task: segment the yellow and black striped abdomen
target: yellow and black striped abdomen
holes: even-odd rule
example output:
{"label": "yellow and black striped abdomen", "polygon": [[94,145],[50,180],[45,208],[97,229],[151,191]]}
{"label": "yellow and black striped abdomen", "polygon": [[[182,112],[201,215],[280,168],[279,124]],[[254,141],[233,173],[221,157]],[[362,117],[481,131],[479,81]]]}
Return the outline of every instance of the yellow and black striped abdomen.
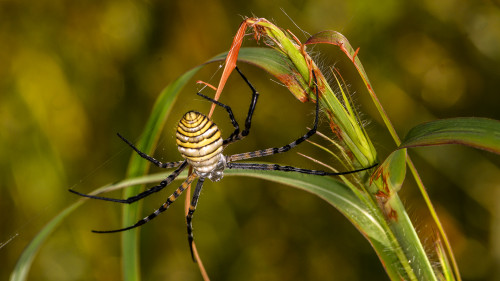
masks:
{"label": "yellow and black striped abdomen", "polygon": [[223,141],[218,127],[206,116],[196,111],[188,111],[179,122],[176,133],[178,149],[181,154],[196,171],[201,174],[209,173],[213,171],[221,160],[223,147],[222,146]]}

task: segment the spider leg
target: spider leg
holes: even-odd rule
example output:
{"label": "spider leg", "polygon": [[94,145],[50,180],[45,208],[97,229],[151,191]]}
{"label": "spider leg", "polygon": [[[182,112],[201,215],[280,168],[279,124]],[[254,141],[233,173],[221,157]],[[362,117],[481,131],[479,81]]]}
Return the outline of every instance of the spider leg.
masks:
{"label": "spider leg", "polygon": [[298,145],[312,136],[316,133],[318,124],[319,106],[319,101],[318,88],[316,82],[316,77],[313,71],[313,76],[315,83],[316,108],[315,109],[315,118],[313,127],[301,137],[291,143],[281,147],[270,148],[256,151],[238,154],[232,155],[228,157],[228,162],[248,159],[253,158],[266,156],[281,153],[288,151],[294,147]]}
{"label": "spider leg", "polygon": [[96,199],[121,203],[129,204],[135,202],[152,194],[161,190],[168,185],[184,170],[187,165],[187,161],[185,159],[178,168],[167,177],[167,178],[160,182],[160,184],[153,187],[137,195],[130,197],[126,199],[118,199],[91,195],[80,193],[71,189],[69,191],[80,196]]}
{"label": "spider leg", "polygon": [[179,188],[175,190],[173,194],[169,196],[166,202],[162,206],[146,217],[138,221],[138,222],[131,226],[120,229],[104,231],[100,231],[92,230],[92,232],[97,233],[111,233],[120,232],[135,228],[140,226],[148,222],[156,217],[161,213],[167,210],[171,204],[175,202],[175,201],[189,185],[197,176],[194,172],[183,182]]}
{"label": "spider leg", "polygon": [[200,178],[197,183],[196,187],[193,193],[193,195],[188,212],[187,216],[186,217],[187,228],[188,240],[193,261],[196,262],[194,255],[193,249],[193,245],[194,239],[193,235],[192,218],[197,206],[199,196],[204,182],[205,178]]}
{"label": "spider leg", "polygon": [[[199,92],[196,94],[206,99],[215,104],[224,108],[228,113],[232,124],[235,129],[228,139],[234,138],[235,136],[239,134],[240,130],[239,125],[235,118],[231,108],[230,107],[230,106],[224,104],[209,97],[204,95]],[[223,145],[225,141],[226,140],[224,140]]]}
{"label": "spider leg", "polygon": [[250,131],[251,123],[254,111],[258,100],[259,94],[257,91],[246,77],[239,69],[240,68],[236,67],[235,68],[242,78],[247,84],[250,88],[252,92],[252,99],[249,108],[247,116],[245,122],[245,129],[239,134],[232,139],[230,138],[224,141],[224,144],[228,144],[238,140],[240,140],[248,135]]}
{"label": "spider leg", "polygon": [[350,171],[340,172],[329,172],[317,170],[304,169],[290,166],[283,166],[275,164],[266,164],[244,163],[227,163],[227,169],[235,169],[258,170],[274,170],[290,172],[296,172],[306,174],[318,175],[323,176],[333,176],[344,175],[358,172],[370,169],[378,165],[379,164],[375,164],[369,167],[354,170]]}
{"label": "spider leg", "polygon": [[161,168],[172,168],[177,167],[183,163],[185,161],[181,161],[173,162],[163,163],[148,155],[142,152],[129,141],[118,133],[117,134],[119,138],[120,138],[126,143],[133,149],[143,158],[149,161],[157,166]]}
{"label": "spider leg", "polygon": [[240,75],[244,80],[252,91],[252,100],[250,104],[248,113],[245,122],[245,128],[241,132],[238,124],[230,107],[200,93],[196,93],[200,96],[210,101],[215,104],[224,108],[228,113],[234,128],[235,128],[234,132],[226,139],[222,142],[224,146],[236,141],[240,140],[249,134],[250,129],[251,125],[251,122],[253,115],[257,102],[259,94],[253,86],[240,70],[237,66],[235,68]]}

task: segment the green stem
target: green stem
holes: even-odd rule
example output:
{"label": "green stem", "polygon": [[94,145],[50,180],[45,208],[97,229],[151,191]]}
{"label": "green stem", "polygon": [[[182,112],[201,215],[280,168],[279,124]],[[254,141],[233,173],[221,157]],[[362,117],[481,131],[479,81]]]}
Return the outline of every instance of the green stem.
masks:
{"label": "green stem", "polygon": [[390,226],[398,240],[406,256],[406,258],[413,271],[417,276],[418,280],[437,281],[436,275],[417,234],[406,212],[402,203],[396,193],[390,200],[390,207],[395,210],[397,214],[397,218]]}
{"label": "green stem", "polygon": [[[197,66],[184,74],[162,91],[155,104],[137,146],[140,150],[152,154],[154,145],[159,137],[167,117],[177,96],[177,94],[189,80],[202,66]],[[124,279],[128,281],[136,280],[140,280],[140,264],[139,262],[140,256],[138,241],[139,232],[136,228],[122,233],[122,258]],[[129,167],[127,173],[127,178],[135,177],[143,175],[147,172],[150,163],[134,153],[129,163]],[[124,228],[136,223],[139,218],[141,207],[141,203],[129,205],[127,203],[123,208],[123,217],[122,221]],[[141,191],[141,186],[134,186],[124,190],[124,199],[137,194]]]}
{"label": "green stem", "polygon": [[455,258],[454,259],[454,254],[448,238],[441,222],[426,190],[416,168],[409,157],[407,159],[407,163],[412,174],[415,179],[420,191],[422,194],[425,202],[428,207],[430,213],[438,229],[438,231],[445,245],[446,251],[453,268],[454,277],[459,281],[462,281],[459,271],[458,265]]}

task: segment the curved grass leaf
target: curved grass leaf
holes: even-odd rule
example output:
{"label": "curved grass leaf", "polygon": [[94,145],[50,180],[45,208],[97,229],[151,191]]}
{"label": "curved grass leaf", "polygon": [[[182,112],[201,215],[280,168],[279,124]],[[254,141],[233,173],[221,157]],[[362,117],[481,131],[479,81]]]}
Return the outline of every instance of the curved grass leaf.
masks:
{"label": "curved grass leaf", "polygon": [[229,170],[225,171],[226,175],[248,176],[267,180],[291,186],[314,194],[321,198],[336,208],[364,235],[375,250],[391,280],[411,280],[406,274],[406,269],[393,265],[400,264],[398,257],[394,254],[394,240],[390,234],[386,232],[387,228],[384,224],[384,217],[376,208],[372,208],[356,194],[345,184],[334,178],[303,174],[278,171],[235,170],[234,170]]}
{"label": "curved grass leaf", "polygon": [[346,55],[354,65],[363,81],[376,107],[394,140],[399,144],[400,140],[386,113],[377,97],[366,72],[358,56],[359,48],[355,50],[351,45],[347,38],[342,34],[336,31],[327,30],[315,34],[308,39],[304,45],[317,44],[329,44],[338,46],[342,52],[344,52]]}
{"label": "curved grass leaf", "polygon": [[[188,71],[162,91],[157,100],[137,145],[138,149],[149,154],[153,153],[153,148],[175,101],[178,94],[182,88],[189,80],[204,64],[203,64]],[[284,68],[286,58],[278,52],[269,51],[265,48],[252,48],[254,49],[243,48],[239,55],[239,59],[248,62],[252,62],[270,72],[274,75],[279,73],[283,74],[290,73],[290,69]],[[124,277],[125,280],[140,280],[139,261],[138,232],[137,228],[122,233],[122,253]],[[136,177],[143,175],[148,171],[149,163],[133,152],[129,165],[127,173],[127,178]],[[128,205],[123,206],[123,212],[122,225],[125,227],[135,224],[140,217],[141,203],[130,206]],[[124,198],[127,198],[140,192],[141,186],[133,186],[124,191]],[[228,53],[223,53],[209,60],[205,64],[218,61],[224,60]]]}
{"label": "curved grass leaf", "polygon": [[[19,281],[26,280],[32,263],[38,251],[41,246],[49,236],[65,218],[85,202],[89,198],[82,198],[63,210],[45,225],[30,242],[19,258],[11,274],[10,279],[12,281]],[[162,179],[157,175],[149,175],[138,178],[128,179],[116,184],[103,186],[90,193],[92,195],[96,195],[104,192],[108,192],[114,190],[137,184],[142,184],[154,181],[158,181]]]}
{"label": "curved grass leaf", "polygon": [[400,147],[408,147],[425,146],[447,144],[461,144],[481,149],[500,154],[500,121],[486,118],[462,117],[460,118],[443,119],[422,124],[416,126],[409,131],[402,143]]}
{"label": "curved grass leaf", "polygon": [[[399,191],[404,181],[406,174],[406,149],[398,149],[390,154],[378,168],[373,177],[374,179],[381,177],[383,186],[382,184],[383,189],[378,191],[388,196]],[[378,193],[376,191],[372,193]]]}
{"label": "curved grass leaf", "polygon": [[347,185],[331,177],[326,177],[303,174],[278,171],[239,170],[225,170],[226,175],[248,176],[268,180],[279,183],[284,184],[307,191],[316,195],[323,199],[335,207],[340,211],[363,232],[363,234],[371,239],[378,241],[386,247],[391,246],[385,234],[383,228],[376,217],[363,201],[358,198]]}
{"label": "curved grass leaf", "polygon": [[[387,222],[384,221],[385,217],[381,212],[386,211],[378,209],[377,203],[370,202],[369,194],[360,193],[358,198],[368,205],[370,209],[374,213],[380,214],[381,224],[385,229],[388,243],[390,242],[391,247],[379,247],[378,241],[365,234],[365,230],[362,231],[373,246],[382,261],[391,280],[436,280],[432,266],[429,260],[405,210],[401,203],[397,194],[391,195],[390,207],[398,213],[399,220]],[[362,157],[366,154],[358,150],[361,147],[365,147],[365,145],[349,145],[355,143],[350,141],[346,136],[356,136],[357,141],[365,136],[361,130],[359,134],[355,133],[343,135],[344,140],[354,154],[360,163],[366,164],[373,163],[373,160],[367,160]],[[324,95],[322,101],[326,101],[327,106],[336,113],[336,117],[341,118],[344,109],[333,95]],[[367,138],[365,144],[369,143],[369,149],[363,150],[373,152],[368,155],[375,155],[374,149]],[[355,55],[352,55],[354,61],[359,61]],[[355,123],[349,121],[339,123],[350,124]],[[263,65],[257,65],[265,69],[269,66]],[[345,129],[354,127],[342,127]],[[356,226],[356,221],[352,221]],[[351,219],[349,215],[345,215]]]}
{"label": "curved grass leaf", "polygon": [[[154,145],[158,139],[161,131],[175,101],[178,94],[183,87],[202,66],[198,66],[188,71],[164,89],[158,97],[156,101],[146,125],[137,145],[138,149],[149,154],[153,152]],[[122,250],[123,272],[125,280],[140,280],[139,259],[140,256],[138,244],[138,229],[133,229],[129,231],[122,232]],[[135,153],[133,153],[130,160],[126,177],[129,178],[144,175],[147,171],[150,163]],[[125,227],[135,224],[139,218],[142,205],[140,203],[131,205],[125,204],[123,208],[122,226]],[[130,197],[139,193],[141,189],[141,185],[133,186],[124,190],[124,198]]]}
{"label": "curved grass leaf", "polygon": [[39,249],[55,228],[62,222],[64,218],[68,215],[83,203],[83,201],[78,201],[62,211],[47,224],[39,233],[32,239],[19,258],[12,272],[10,277],[10,281],[19,281],[26,280],[33,261]]}
{"label": "curved grass leaf", "polygon": [[[391,224],[391,227],[407,256],[406,263],[402,258],[401,263],[411,267],[420,280],[436,280],[433,268],[413,227],[397,195],[394,195],[391,199],[395,212],[400,213],[400,219],[397,223]],[[395,129],[378,99],[358,56],[359,48],[354,50],[345,36],[336,31],[323,31],[312,36],[304,45],[313,44],[324,43],[338,46],[352,62],[358,71],[377,109],[396,144],[399,146],[401,142],[397,134]],[[448,240],[434,209],[427,195],[423,184],[421,181],[417,171],[409,157],[407,157],[407,163],[412,174],[415,178],[418,186],[437,225],[445,244],[451,261],[454,266],[454,272],[459,280],[459,272],[450,246]],[[378,189],[384,189],[379,186]]]}
{"label": "curved grass leaf", "polygon": [[[372,245],[379,256],[391,280],[436,280],[432,267],[409,219],[396,193],[391,198],[390,207],[398,211],[400,220],[397,223],[391,222],[390,226],[384,221],[385,217],[375,203],[371,202],[368,194],[359,193],[355,195],[370,209],[373,214],[379,214],[380,221],[380,225],[385,229],[386,243],[381,245],[377,239],[381,236],[369,236],[370,232],[359,227],[358,222],[352,219],[358,216],[350,216],[349,213],[341,210],[352,210],[341,206],[338,207],[361,231]],[[292,75],[300,76],[299,72],[292,67],[288,70],[282,66],[274,66],[276,61],[281,62],[287,60],[281,52],[277,51],[268,51],[265,49],[254,49],[247,53],[252,55],[245,59],[252,59],[252,63],[264,69],[276,77],[280,71],[291,71]],[[242,48],[239,59],[244,60],[243,55],[244,53]],[[291,66],[291,62],[282,65]],[[287,174],[287,178],[295,175]],[[344,107],[339,106],[339,107],[342,111]],[[326,94],[326,99],[330,96]],[[262,58],[270,58],[269,60]],[[338,112],[334,110],[331,112]]]}
{"label": "curved grass leaf", "polygon": [[[318,196],[335,207],[349,219],[362,233],[368,239],[379,255],[383,255],[390,252],[392,244],[382,225],[379,223],[380,215],[370,209],[344,184],[334,178],[277,171],[228,170],[224,172],[228,176],[248,176],[272,181],[284,184],[307,191]],[[54,229],[73,211],[84,203],[89,198],[82,198],[62,211],[47,224],[36,236],[25,250],[19,260],[11,276],[11,281],[26,280],[31,263],[38,250],[41,245]],[[101,187],[89,194],[96,195],[101,193],[108,192],[130,186],[143,184],[157,182],[165,178],[170,173],[166,172],[140,176],[124,180],[118,183]],[[186,178],[187,172],[183,172],[176,180],[181,180]],[[392,256],[388,253],[387,257],[381,256],[385,261],[393,260]],[[393,272],[393,276],[399,276],[399,273]],[[397,259],[392,261],[397,264]],[[390,270],[390,267],[385,269]]]}

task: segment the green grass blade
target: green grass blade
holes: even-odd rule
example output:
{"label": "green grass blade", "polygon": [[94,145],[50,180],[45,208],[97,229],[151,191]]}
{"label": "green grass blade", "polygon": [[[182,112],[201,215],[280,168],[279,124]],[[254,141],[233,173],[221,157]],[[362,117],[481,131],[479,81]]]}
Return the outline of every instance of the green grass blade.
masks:
{"label": "green grass blade", "polygon": [[[423,248],[403,206],[397,194],[392,197],[390,202],[391,206],[395,212],[400,214],[398,223],[391,224],[394,233],[401,244],[401,247],[409,258],[406,260],[411,261],[411,266],[422,280],[436,280],[432,265],[427,257]],[[332,31],[323,31],[312,36],[305,44],[330,44],[338,46],[352,62],[358,71],[374,103],[396,144],[399,146],[401,142],[391,122],[377,97],[358,56],[358,51],[352,47],[346,37],[338,32]],[[451,260],[454,261],[453,255],[444,231],[439,227],[440,223],[423,185],[414,166],[409,157],[407,157],[407,162],[410,170],[415,178],[430,211],[433,215],[435,221],[439,228]],[[381,188],[379,180],[377,188]],[[458,269],[456,269],[457,275],[458,277]],[[410,265],[408,261],[406,265]]]}
{"label": "green grass blade", "polygon": [[436,244],[436,250],[437,256],[439,260],[439,263],[442,269],[442,273],[440,277],[440,280],[447,281],[451,281],[455,280],[454,274],[453,272],[453,268],[449,261],[449,260],[446,254],[446,250],[442,243],[440,239],[437,239]]}
{"label": "green grass blade", "polygon": [[332,30],[327,30],[315,34],[308,39],[305,45],[314,44],[329,44],[338,46],[346,55],[353,63],[356,68],[366,87],[376,107],[388,129],[391,135],[395,141],[399,146],[400,140],[390,120],[377,97],[375,93],[374,89],[362,64],[358,56],[358,50],[360,49],[355,50],[351,45],[346,37],[340,33]]}
{"label": "green grass blade", "polygon": [[231,170],[227,170],[224,174],[235,176],[248,176],[267,180],[291,186],[309,192],[318,196],[339,210],[369,241],[381,260],[391,280],[402,280],[401,276],[406,280],[410,280],[407,276],[406,270],[403,267],[394,265],[400,264],[398,257],[393,254],[393,250],[394,244],[390,234],[386,232],[387,228],[384,224],[384,217],[377,209],[369,206],[355,194],[348,186],[334,178],[278,171]]}
{"label": "green grass blade", "polygon": [[[385,244],[380,244],[378,239],[370,239],[370,231],[366,229],[360,229],[374,247],[392,280],[416,280],[420,277],[426,277],[420,280],[435,280],[433,274],[432,268],[418,239],[404,210],[399,202],[398,194],[394,194],[391,201],[400,213],[401,222],[394,229],[388,225],[382,212],[374,202],[368,193],[359,192],[356,195],[352,189],[350,195],[356,197],[361,207],[362,203],[369,209],[371,213],[380,215],[373,216],[379,218],[379,225],[385,230]],[[353,136],[359,138],[364,138],[363,132],[351,132],[343,135],[343,139],[352,150],[354,155],[360,155],[361,162],[367,165],[374,161],[363,159],[363,155],[375,155],[374,149],[368,139],[360,146],[352,142],[353,145],[349,145],[349,136]],[[345,112],[344,108],[336,98],[332,91],[327,91],[323,95],[322,100],[332,112],[335,112],[335,116],[341,119],[341,124],[347,124],[356,123],[352,120],[345,120],[341,118],[355,118],[341,113]],[[254,54],[253,56],[257,58],[253,63],[278,77],[276,73],[270,70],[272,64],[265,60]],[[350,216],[347,212],[353,209],[341,205],[339,201],[335,201],[329,200],[340,207],[338,207],[348,218],[352,219],[357,216]],[[299,72],[292,67],[288,70],[290,76],[297,76]],[[277,59],[283,61],[278,50],[274,53],[268,52]],[[410,256],[418,256],[417,263],[411,265]],[[295,176],[294,175],[286,174],[287,179]],[[357,226],[359,222],[352,220],[353,224]],[[251,50],[256,53],[265,51],[258,50]],[[363,146],[363,152],[356,150]],[[371,237],[381,238],[380,234]],[[347,126],[347,130],[355,128]],[[405,236],[395,236],[396,233]],[[321,192],[318,196],[325,196]],[[325,83],[325,88],[330,88]],[[412,239],[405,240],[408,236]],[[414,275],[419,272],[418,277]],[[377,247],[381,245],[385,245],[382,247]],[[404,249],[410,249],[406,252]]]}
{"label": "green grass blade", "polygon": [[[19,258],[11,274],[10,279],[12,281],[21,281],[26,280],[33,261],[41,246],[49,236],[66,217],[88,200],[87,198],[82,198],[63,210],[45,225],[30,242]],[[90,193],[92,195],[96,195],[102,193],[137,184],[140,184],[157,181],[161,179],[158,175],[151,175],[133,179],[128,179],[116,184],[103,186]]]}
{"label": "green grass blade", "polygon": [[[138,149],[149,154],[153,152],[153,148],[175,101],[178,94],[183,87],[202,66],[198,66],[185,73],[179,78],[164,89],[157,99],[143,132],[137,145]],[[138,244],[138,229],[133,229],[128,231],[122,232],[122,248],[123,272],[125,280],[140,280],[139,256],[140,256]],[[133,152],[129,164],[126,178],[137,177],[143,175],[147,172],[150,163]],[[135,224],[139,218],[142,204],[123,205],[123,212],[122,225],[125,227]],[[142,186],[133,186],[124,191],[124,198],[127,198],[140,192]]]}
{"label": "green grass blade", "polygon": [[[481,118],[454,118],[450,119],[439,120],[418,125],[409,131],[400,147],[409,147],[424,146],[446,144],[460,144],[482,149],[499,154],[500,150],[500,122],[496,120]],[[457,263],[454,257],[452,249],[443,227],[441,223],[419,176],[412,162],[408,158],[408,163],[411,171],[415,177],[431,214],[435,221],[444,246],[448,255],[446,261],[452,265],[442,265],[443,273],[447,280],[453,280],[453,276],[457,280],[461,280],[460,274]],[[450,266],[453,270],[453,274],[450,274]]]}
{"label": "green grass blade", "polygon": [[[160,133],[175,101],[182,88],[203,65],[200,65],[188,71],[164,89],[158,97],[152,110],[152,112],[146,124],[137,145],[138,149],[150,155],[153,151],[154,145],[157,141]],[[138,236],[138,229],[133,229],[122,233],[122,248],[123,270],[125,280],[140,280]],[[130,160],[126,177],[131,178],[137,177],[146,174],[150,163],[133,152]],[[127,205],[123,206],[123,212],[122,225],[125,227],[135,224],[140,217],[142,204]],[[123,197],[127,198],[139,193],[141,189],[140,185],[125,189]],[[204,64],[224,60],[227,53],[223,53],[209,60]],[[242,52],[242,58],[251,57],[253,52]],[[266,65],[270,65],[276,56],[270,55]],[[279,67],[275,62],[274,67]]]}
{"label": "green grass blade", "polygon": [[[202,66],[199,66],[187,72],[167,87],[159,96],[137,145],[140,150],[150,154],[156,142],[178,93],[189,80]],[[138,229],[133,229],[122,233],[123,271],[125,280],[140,280],[138,236]],[[267,69],[276,73],[287,73],[287,69],[280,66],[276,61],[282,62],[285,57],[279,55],[276,51],[272,52],[249,50],[242,50],[240,54],[241,59],[248,62],[253,62],[257,61],[268,67]],[[149,163],[134,153],[131,158],[127,174],[127,178],[137,177],[145,174],[149,168]],[[141,204],[136,204],[123,206],[123,214],[122,225],[125,227],[135,224],[140,217]],[[140,192],[142,186],[134,186],[124,190],[124,198],[127,198]],[[223,60],[227,53],[223,53],[215,57],[205,63]]]}
{"label": "green grass blade", "polygon": [[486,118],[463,117],[459,118],[443,119],[418,125],[411,129],[403,141],[401,147],[427,146],[445,144],[461,144],[481,149],[500,154],[500,121]]}
{"label": "green grass blade", "polygon": [[68,207],[62,211],[48,223],[44,226],[40,232],[32,239],[28,245],[24,250],[17,262],[12,272],[10,277],[10,281],[22,281],[26,280],[33,261],[40,247],[54,230],[64,219],[68,215],[72,212],[84,202],[78,201]]}
{"label": "green grass blade", "polygon": [[[157,100],[137,146],[141,150],[147,152],[151,152],[173,104],[178,94],[183,87],[190,79],[202,66],[198,66],[187,72],[163,90]],[[32,262],[40,247],[53,230],[71,213],[87,200],[79,200],[62,211],[47,224],[33,239],[21,255],[11,275],[11,280],[26,280]],[[122,233],[123,265],[124,279],[129,280],[140,280],[139,267],[139,253],[137,243],[138,232],[133,230]],[[136,178],[145,174],[148,168],[148,162],[133,153],[130,161],[127,174],[127,178]],[[127,226],[133,224],[137,221],[140,211],[140,204],[135,204],[131,206],[124,206],[123,211],[123,225]],[[124,191],[125,198],[138,193],[140,189],[140,185],[130,187]],[[118,184],[111,187],[105,187],[101,188],[90,194],[95,194],[103,192],[107,188],[121,188]],[[127,186],[131,185],[129,180],[126,180]],[[136,184],[141,184],[144,182],[140,181]]]}
{"label": "green grass blade", "polygon": [[381,191],[387,196],[391,196],[399,191],[403,183],[406,176],[406,149],[400,149],[391,153],[386,159],[378,168],[374,174],[376,174],[376,178],[380,177],[382,179],[383,189],[379,191]]}
{"label": "green grass blade", "polygon": [[361,230],[366,236],[376,240],[388,247],[391,245],[386,238],[383,227],[378,223],[378,219],[367,207],[345,184],[331,177],[325,177],[303,174],[278,171],[239,170],[225,170],[225,175],[248,176],[268,180],[279,183],[284,184],[310,192],[320,197],[338,209]]}

